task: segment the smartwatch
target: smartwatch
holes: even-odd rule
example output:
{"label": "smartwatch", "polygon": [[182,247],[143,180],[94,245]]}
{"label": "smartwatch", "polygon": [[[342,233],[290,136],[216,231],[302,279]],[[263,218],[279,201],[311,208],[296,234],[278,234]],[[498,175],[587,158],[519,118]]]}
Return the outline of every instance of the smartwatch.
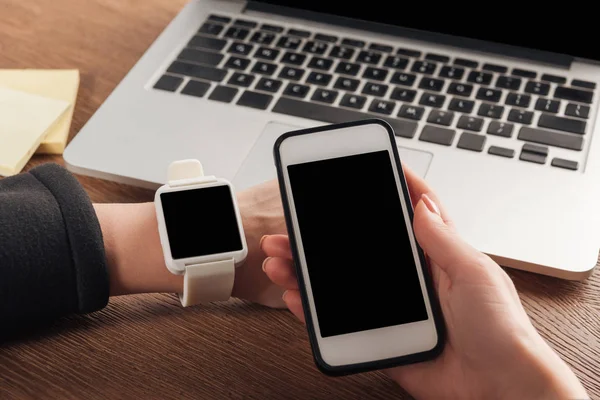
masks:
{"label": "smartwatch", "polygon": [[245,261],[248,252],[247,245],[235,194],[231,183],[224,179],[204,175],[202,164],[197,159],[174,161],[168,168],[168,182],[156,191],[155,202],[159,233],[166,266],[172,274],[184,275],[183,293],[178,294],[184,307],[199,304],[228,300],[231,296],[235,275],[235,269]]}

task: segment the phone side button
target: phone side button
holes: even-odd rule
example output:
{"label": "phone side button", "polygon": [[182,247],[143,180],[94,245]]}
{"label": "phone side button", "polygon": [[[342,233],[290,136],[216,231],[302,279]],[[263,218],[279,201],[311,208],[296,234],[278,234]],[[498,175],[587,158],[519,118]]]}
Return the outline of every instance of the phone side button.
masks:
{"label": "phone side button", "polygon": [[383,119],[391,125],[394,131],[396,136],[410,138],[414,137],[418,126],[417,122],[369,114],[367,113],[346,109],[339,107],[335,107],[298,100],[285,97],[281,97],[272,109],[272,112],[293,116],[330,123],[340,123],[375,118]]}

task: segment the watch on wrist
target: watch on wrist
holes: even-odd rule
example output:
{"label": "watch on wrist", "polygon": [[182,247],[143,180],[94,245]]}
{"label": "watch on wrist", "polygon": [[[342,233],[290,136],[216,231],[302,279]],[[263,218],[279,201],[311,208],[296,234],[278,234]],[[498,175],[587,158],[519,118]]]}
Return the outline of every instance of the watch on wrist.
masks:
{"label": "watch on wrist", "polygon": [[224,179],[204,175],[202,164],[197,159],[174,161],[168,168],[168,182],[157,190],[155,196],[155,203],[160,239],[163,250],[166,266],[172,274],[184,275],[183,293],[179,294],[182,305],[186,307],[197,304],[204,304],[216,301],[224,301],[230,299],[235,277],[235,269],[245,261],[248,250],[240,214],[234,190],[230,182]]}

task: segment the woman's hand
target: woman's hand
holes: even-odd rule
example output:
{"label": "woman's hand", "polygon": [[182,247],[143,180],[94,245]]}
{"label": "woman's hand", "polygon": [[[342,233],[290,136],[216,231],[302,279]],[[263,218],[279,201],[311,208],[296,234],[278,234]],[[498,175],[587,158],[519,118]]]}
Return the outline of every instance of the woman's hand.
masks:
{"label": "woman's hand", "polygon": [[[490,258],[471,247],[459,237],[448,215],[440,205],[438,199],[425,182],[405,168],[406,176],[415,210],[414,217],[414,229],[418,241],[428,257],[435,287],[440,301],[448,332],[448,340],[442,354],[436,360],[390,369],[387,374],[416,398],[472,398],[477,399],[508,398],[548,399],[559,398],[587,398],[585,391],[573,373],[535,330],[521,304],[513,283],[506,273]],[[261,241],[262,248],[268,257],[263,264],[265,272],[273,282],[285,289],[284,301],[293,314],[305,321],[287,235],[272,235]]]}

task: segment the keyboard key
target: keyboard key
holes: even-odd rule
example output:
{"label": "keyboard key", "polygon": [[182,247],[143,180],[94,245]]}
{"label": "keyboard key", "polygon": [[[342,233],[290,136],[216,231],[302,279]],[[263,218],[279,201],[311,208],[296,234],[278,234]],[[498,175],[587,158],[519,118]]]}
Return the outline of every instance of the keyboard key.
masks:
{"label": "keyboard key", "polygon": [[261,47],[255,52],[254,57],[262,59],[271,60],[275,60],[279,54],[281,52],[278,50],[265,47]]}
{"label": "keyboard key", "polygon": [[311,68],[326,71],[328,71],[331,67],[333,63],[333,60],[317,57],[313,57],[309,63],[308,62],[308,67]]}
{"label": "keyboard key", "polygon": [[253,45],[252,45],[245,43],[237,42],[235,42],[230,45],[228,52],[235,54],[246,55],[248,55],[253,49]]}
{"label": "keyboard key", "polygon": [[364,47],[366,43],[364,41],[360,40],[345,38],[342,40],[342,44],[348,46],[354,47],[358,47],[360,48]]}
{"label": "keyboard key", "polygon": [[569,103],[566,108],[565,111],[565,115],[575,117],[587,119],[589,117],[590,107],[584,105],[578,104]]}
{"label": "keyboard key", "polygon": [[336,91],[324,89],[317,89],[314,93],[311,99],[312,100],[332,104],[338,96],[338,92]]}
{"label": "keyboard key", "polygon": [[401,84],[399,85],[409,86],[409,87],[413,85],[416,79],[416,75],[406,73],[396,72],[392,77],[390,81],[392,82],[390,83]]}
{"label": "keyboard key", "polygon": [[402,101],[408,103],[412,102],[415,99],[417,92],[413,90],[401,88],[402,87],[396,87],[393,91],[390,96],[391,99]]}
{"label": "keyboard key", "polygon": [[536,110],[548,112],[553,113],[557,113],[559,110],[560,105],[560,101],[542,98],[538,98],[536,102],[535,108]]}
{"label": "keyboard key", "polygon": [[488,85],[491,83],[493,75],[490,73],[479,71],[471,71],[467,77],[467,81],[480,84],[483,85]]}
{"label": "keyboard key", "polygon": [[505,73],[508,71],[508,68],[504,66],[494,64],[486,63],[482,66],[483,71],[484,70],[500,73],[504,74]]}
{"label": "keyboard key", "polygon": [[471,113],[474,107],[475,103],[474,101],[469,100],[465,100],[458,98],[453,98],[448,106],[449,110],[461,112],[467,114]]}
{"label": "keyboard key", "polygon": [[210,94],[209,99],[222,102],[227,103],[231,102],[238,92],[239,89],[230,87],[218,85]]}
{"label": "keyboard key", "polygon": [[526,125],[527,125],[531,124],[533,117],[534,113],[529,111],[518,109],[512,109],[509,114],[507,119],[510,121],[520,123]]}
{"label": "keyboard key", "polygon": [[228,42],[225,40],[214,38],[196,35],[189,41],[188,46],[190,47],[194,47],[212,50],[219,51],[223,49]]}
{"label": "keyboard key", "polygon": [[544,146],[540,146],[528,143],[523,145],[519,159],[523,161],[526,161],[541,164],[545,164],[548,153],[548,148]]}
{"label": "keyboard key", "polygon": [[513,90],[519,90],[520,86],[521,86],[522,80],[519,78],[508,76],[499,76],[497,80],[496,81],[496,87],[501,88]]}
{"label": "keyboard key", "polygon": [[571,170],[577,170],[578,168],[578,163],[577,161],[573,161],[560,158],[552,158],[554,159],[550,162],[552,166]]}
{"label": "keyboard key", "polygon": [[385,80],[388,74],[388,71],[384,69],[369,67],[367,67],[364,72],[363,74],[363,78],[374,80],[381,81]]}
{"label": "keyboard key", "polygon": [[371,103],[370,108],[369,106],[369,111],[381,114],[390,115],[393,111],[395,107],[396,103],[391,101],[387,101],[378,99],[374,99]]}
{"label": "keyboard key", "polygon": [[335,46],[330,53],[329,56],[332,57],[344,59],[350,59],[353,55],[355,51],[354,49],[346,48],[348,47]]}
{"label": "keyboard key", "polygon": [[529,105],[531,101],[531,97],[532,96],[518,93],[509,93],[505,102],[508,105],[520,107],[525,108],[529,107]]}
{"label": "keyboard key", "polygon": [[321,41],[333,43],[337,42],[338,38],[336,36],[321,34],[316,34],[314,38],[316,39],[314,40],[319,40]]}
{"label": "keyboard key", "polygon": [[248,59],[234,56],[230,56],[226,63],[225,62],[225,67],[238,70],[242,70],[242,71],[246,69],[250,63],[250,60]]}
{"label": "keyboard key", "polygon": [[329,45],[323,42],[319,41],[308,41],[303,48],[303,51],[306,52],[321,55],[325,53],[328,49]]}
{"label": "keyboard key", "polygon": [[503,118],[502,117],[504,111],[504,107],[499,105],[493,105],[485,103],[482,103],[480,106],[478,111],[478,115],[492,118],[497,119]]}
{"label": "keyboard key", "polygon": [[232,23],[235,25],[236,25],[249,28],[254,28],[258,26],[258,25],[256,22],[242,19],[237,19]]}
{"label": "keyboard key", "polygon": [[200,81],[193,80],[189,80],[185,87],[181,91],[181,93],[198,97],[203,97],[207,93],[211,86],[209,83]]}
{"label": "keyboard key", "polygon": [[514,126],[513,124],[497,121],[491,121],[488,127],[487,133],[492,135],[505,137],[510,138],[512,134]]}
{"label": "keyboard key", "polygon": [[549,93],[550,85],[546,83],[533,81],[528,81],[525,87],[525,92],[540,95],[540,96],[544,96],[548,94]]}
{"label": "keyboard key", "polygon": [[279,77],[282,78],[297,81],[301,79],[304,74],[305,71],[301,69],[297,68],[289,67],[284,67],[279,74]]}
{"label": "keyboard key", "polygon": [[425,108],[417,106],[406,105],[402,105],[399,111],[398,116],[401,117],[418,121],[421,119],[424,114],[425,110]]}
{"label": "keyboard key", "polygon": [[458,95],[462,96],[469,97],[472,92],[473,88],[473,86],[472,85],[454,82],[451,82],[448,88],[447,92],[450,94]]}
{"label": "keyboard key", "polygon": [[295,97],[304,98],[308,92],[310,88],[310,87],[305,85],[293,83],[289,83],[284,91],[284,94]]}
{"label": "keyboard key", "polygon": [[459,80],[463,77],[465,70],[462,68],[450,66],[443,66],[439,74],[440,77],[448,78],[453,79]]}
{"label": "keyboard key", "polygon": [[167,75],[163,75],[158,80],[153,87],[156,89],[174,92],[177,90],[180,85],[183,81],[183,78],[174,76]]}
{"label": "keyboard key", "polygon": [[284,30],[284,28],[283,27],[267,24],[262,24],[260,29],[272,32],[279,33],[283,32]]}
{"label": "keyboard key", "polygon": [[486,140],[486,136],[467,132],[463,132],[461,135],[459,140],[457,144],[457,148],[479,152],[483,150]]}
{"label": "keyboard key", "polygon": [[[457,128],[467,130],[478,132],[482,129],[484,121],[482,118],[475,117],[464,115],[462,115],[459,120],[457,124]],[[496,122],[495,120],[491,122]]]}
{"label": "keyboard key", "polygon": [[170,66],[167,71],[168,72],[176,74],[184,75],[205,80],[219,82],[223,80],[227,74],[227,71],[222,69],[194,64],[178,61],[174,61]]}
{"label": "keyboard key", "polygon": [[381,58],[381,54],[377,52],[371,51],[361,51],[358,55],[356,61],[371,64],[378,64]]}
{"label": "keyboard key", "polygon": [[533,71],[525,70],[517,68],[513,69],[511,73],[512,75],[527,78],[534,79],[537,77],[537,73]]}
{"label": "keyboard key", "polygon": [[240,73],[234,73],[229,80],[228,83],[231,84],[239,86],[247,87],[251,85],[254,80],[254,76],[246,74]]}
{"label": "keyboard key", "polygon": [[584,134],[587,125],[587,121],[578,119],[560,117],[552,115],[546,114],[541,114],[538,122],[538,126],[545,128],[555,129],[556,130],[580,134]]}
{"label": "keyboard key", "polygon": [[388,90],[388,85],[381,84],[369,82],[367,82],[364,86],[362,92],[364,94],[376,96],[380,97],[384,97]]}
{"label": "keyboard key", "polygon": [[518,139],[520,140],[543,144],[568,149],[581,151],[583,147],[583,137],[580,135],[572,135],[524,126],[519,130]]}
{"label": "keyboard key", "polygon": [[311,36],[311,34],[309,31],[294,29],[289,29],[287,33],[290,35],[298,36],[303,38],[307,38]]}
{"label": "keyboard key", "polygon": [[498,102],[500,99],[502,95],[502,91],[500,90],[493,89],[489,88],[483,88],[483,87],[478,90],[476,97],[477,99],[492,102]]}
{"label": "keyboard key", "polygon": [[402,70],[406,68],[409,60],[406,58],[398,56],[391,55],[386,58],[386,59],[384,63],[384,66],[395,69],[400,69]]}
{"label": "keyboard key", "polygon": [[323,86],[327,86],[331,80],[332,79],[332,75],[314,71],[309,74],[309,75],[306,80],[306,82]]}
{"label": "keyboard key", "polygon": [[543,81],[551,82],[559,84],[565,84],[567,80],[565,77],[548,74],[543,74],[540,79]]}
{"label": "keyboard key", "polygon": [[282,36],[278,41],[276,45],[279,47],[291,50],[297,50],[299,47],[302,41],[303,40],[298,37]]}
{"label": "keyboard key", "polygon": [[445,101],[445,96],[443,95],[424,92],[421,97],[419,102],[421,105],[432,106],[430,107],[440,108],[442,107]]}
{"label": "keyboard key", "polygon": [[374,43],[372,43],[369,45],[369,49],[378,51],[383,52],[389,53],[393,51],[393,47],[392,46]]}
{"label": "keyboard key", "polygon": [[281,62],[288,64],[297,65],[299,65],[298,66],[303,64],[306,58],[306,56],[298,53],[290,52],[286,52],[283,56],[281,60]]}
{"label": "keyboard key", "polygon": [[276,79],[266,78],[261,78],[259,82],[257,83],[256,88],[256,89],[270,92],[277,92],[281,86],[282,85],[282,81]]}
{"label": "keyboard key", "polygon": [[489,155],[490,154],[508,158],[513,158],[515,153],[516,152],[512,149],[506,148],[498,146],[490,146],[488,150]]}
{"label": "keyboard key", "polygon": [[[340,107],[333,107],[325,104],[302,101],[290,98],[281,97],[272,110],[274,113],[278,113],[320,121],[327,123],[338,123],[373,118],[372,114],[362,112]],[[410,138],[414,137],[417,126],[416,122],[403,119],[392,118],[382,115],[378,117],[383,119],[389,123],[395,131],[396,136]]]}
{"label": "keyboard key", "polygon": [[362,109],[367,99],[366,97],[357,95],[349,94],[345,94],[342,99],[340,103],[340,105],[347,107],[359,109]]}
{"label": "keyboard key", "polygon": [[208,22],[207,22],[203,24],[199,30],[199,32],[208,35],[216,36],[220,34],[224,27],[220,24]]}
{"label": "keyboard key", "polygon": [[475,69],[478,68],[479,63],[475,61],[466,59],[458,58],[456,58],[453,63],[455,65],[457,65]]}
{"label": "keyboard key", "polygon": [[276,36],[272,33],[262,31],[258,31],[254,33],[250,39],[252,42],[265,45],[269,45],[274,41],[275,37]]}
{"label": "keyboard key", "polygon": [[396,54],[411,57],[417,57],[417,58],[421,56],[421,52],[413,49],[399,48],[396,50]]}
{"label": "keyboard key", "polygon": [[444,63],[448,63],[450,61],[450,57],[443,55],[431,53],[429,53],[425,55],[425,59],[428,60]]}
{"label": "keyboard key", "polygon": [[252,69],[252,73],[253,72],[269,76],[273,74],[277,68],[277,65],[269,63],[263,62],[257,61]]}
{"label": "keyboard key", "polygon": [[593,97],[593,92],[584,90],[559,86],[555,89],[554,96],[555,98],[584,103],[591,104]]}
{"label": "keyboard key", "polygon": [[411,71],[420,73],[428,75],[434,74],[435,71],[437,67],[437,64],[433,62],[421,61],[415,61],[411,69]]}
{"label": "keyboard key", "polygon": [[431,111],[427,120],[427,122],[445,126],[450,126],[454,119],[454,113],[450,111],[445,111],[434,109]]}
{"label": "keyboard key", "polygon": [[455,130],[429,125],[426,125],[423,129],[421,134],[419,140],[442,145],[450,146],[454,139],[456,133]]}
{"label": "keyboard key", "polygon": [[438,92],[442,90],[445,82],[443,80],[432,78],[427,77],[423,77],[420,82],[419,84],[419,88]]}
{"label": "keyboard key", "polygon": [[571,83],[572,86],[575,86],[588,89],[592,89],[592,90],[596,88],[596,83],[577,79],[573,79]]}
{"label": "keyboard key", "polygon": [[357,75],[360,69],[360,65],[358,64],[351,63],[345,62],[339,62],[335,70],[335,72],[348,75],[355,76]]}
{"label": "keyboard key", "polygon": [[208,20],[223,23],[229,23],[231,20],[231,18],[225,16],[215,15],[213,14],[208,17]]}
{"label": "keyboard key", "polygon": [[334,86],[335,88],[342,89],[349,91],[355,91],[358,87],[360,81],[355,79],[340,77],[339,77],[336,82]]}
{"label": "keyboard key", "polygon": [[249,30],[245,28],[232,26],[226,31],[225,36],[226,37],[238,40],[243,40],[248,36],[249,32]]}
{"label": "keyboard key", "polygon": [[273,99],[272,95],[265,94],[252,91],[246,90],[240,97],[237,103],[239,105],[259,109],[263,110],[267,109],[269,105]]}

